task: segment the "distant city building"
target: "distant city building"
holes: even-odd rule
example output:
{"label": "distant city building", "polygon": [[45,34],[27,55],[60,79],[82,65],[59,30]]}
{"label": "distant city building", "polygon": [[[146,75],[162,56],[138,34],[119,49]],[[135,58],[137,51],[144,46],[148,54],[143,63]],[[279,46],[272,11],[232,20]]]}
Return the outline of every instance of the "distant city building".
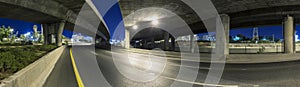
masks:
{"label": "distant city building", "polygon": [[79,33],[80,34],[76,34],[72,35],[72,37],[71,41],[75,43],[76,42],[80,42],[80,39],[81,41],[84,37]]}
{"label": "distant city building", "polygon": [[78,42],[83,43],[92,43],[93,42],[93,38],[88,36],[85,36],[80,33],[75,34],[75,32],[72,36],[71,42],[76,43],[80,43]]}
{"label": "distant city building", "polygon": [[199,40],[210,41],[216,41],[216,35],[214,34],[209,34],[207,35],[199,36]]}
{"label": "distant city building", "polygon": [[297,30],[295,36],[295,40],[296,42],[300,41],[299,36],[297,34]]}

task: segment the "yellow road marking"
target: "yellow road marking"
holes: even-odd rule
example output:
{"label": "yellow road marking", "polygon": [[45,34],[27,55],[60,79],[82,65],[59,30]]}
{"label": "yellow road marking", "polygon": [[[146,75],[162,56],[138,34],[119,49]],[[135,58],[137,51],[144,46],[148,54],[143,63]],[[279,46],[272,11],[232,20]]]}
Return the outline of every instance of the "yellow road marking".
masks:
{"label": "yellow road marking", "polygon": [[72,64],[76,78],[78,85],[78,87],[84,87],[84,85],[82,81],[77,68],[75,63],[74,58],[72,54],[72,48],[70,48],[70,55],[72,63]]}

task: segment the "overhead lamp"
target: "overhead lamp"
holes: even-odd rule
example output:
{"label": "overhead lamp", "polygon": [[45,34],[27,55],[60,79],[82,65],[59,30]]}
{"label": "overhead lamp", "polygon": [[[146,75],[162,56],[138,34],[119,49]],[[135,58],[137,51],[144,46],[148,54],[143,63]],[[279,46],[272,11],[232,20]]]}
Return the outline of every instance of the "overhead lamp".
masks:
{"label": "overhead lamp", "polygon": [[134,29],[138,29],[138,26],[137,25],[133,25],[132,28]]}
{"label": "overhead lamp", "polygon": [[158,25],[159,23],[159,21],[158,20],[154,20],[150,23],[152,23],[152,25]]}

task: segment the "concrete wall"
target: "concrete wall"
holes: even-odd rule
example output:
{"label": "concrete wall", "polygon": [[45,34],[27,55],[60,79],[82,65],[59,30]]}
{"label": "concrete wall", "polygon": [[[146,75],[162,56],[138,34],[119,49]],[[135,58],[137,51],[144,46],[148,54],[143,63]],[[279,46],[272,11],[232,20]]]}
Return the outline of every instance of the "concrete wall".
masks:
{"label": "concrete wall", "polygon": [[62,46],[49,53],[33,63],[21,70],[16,73],[8,78],[5,79],[1,81],[0,87],[42,87],[47,78],[52,71],[57,61],[64,50],[65,50],[66,46]]}

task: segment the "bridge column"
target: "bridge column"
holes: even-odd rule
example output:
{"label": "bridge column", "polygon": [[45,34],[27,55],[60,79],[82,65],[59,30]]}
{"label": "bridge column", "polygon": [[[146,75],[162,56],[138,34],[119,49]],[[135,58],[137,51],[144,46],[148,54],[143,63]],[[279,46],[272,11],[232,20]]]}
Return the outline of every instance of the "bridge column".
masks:
{"label": "bridge column", "polygon": [[175,51],[175,37],[172,36],[171,39],[171,50],[174,51]]}
{"label": "bridge column", "polygon": [[195,47],[194,49],[195,45],[194,40],[194,35],[192,35],[194,34],[190,35],[190,52],[193,53],[194,53]]}
{"label": "bridge column", "polygon": [[41,25],[43,26],[43,38],[44,36],[43,40],[44,38],[43,42],[44,40],[44,45],[48,45],[49,44],[49,40],[48,42],[49,34],[48,36],[49,30],[48,31],[49,27],[49,26],[50,25],[46,24]]}
{"label": "bridge column", "polygon": [[45,45],[52,44],[53,43],[52,39],[54,39],[52,37],[54,33],[55,25],[56,24],[43,24],[43,28],[44,42]]}
{"label": "bridge column", "polygon": [[295,49],[294,47],[295,43],[294,42],[295,38],[294,40],[295,36],[294,38],[295,34],[295,30],[294,21],[293,17],[288,15],[284,20],[284,24],[283,22],[284,26],[284,52],[287,53],[291,53],[289,54],[294,53],[295,53]]}
{"label": "bridge column", "polygon": [[146,49],[147,47],[147,40],[143,40],[143,44],[142,45],[143,49]]}
{"label": "bridge column", "polygon": [[154,49],[155,47],[155,39],[153,38],[151,38],[151,48]]}
{"label": "bridge column", "polygon": [[64,20],[60,22],[59,25],[59,26],[56,33],[56,44],[57,46],[61,46],[62,44],[62,35],[65,25],[65,21]]}
{"label": "bridge column", "polygon": [[[223,25],[222,28],[223,26],[224,30],[221,30],[221,27],[215,26],[217,27],[216,30],[217,28],[216,33],[216,48],[218,52],[216,53],[223,53],[221,54],[225,56],[225,57],[229,55],[229,37],[230,21],[230,17],[226,14],[221,14],[220,17],[221,21]],[[224,37],[225,35],[225,39]]]}
{"label": "bridge column", "polygon": [[169,37],[170,37],[168,32],[164,32],[164,50],[169,50]]}
{"label": "bridge column", "polygon": [[126,29],[125,30],[125,48],[128,49],[130,48],[130,31]]}

